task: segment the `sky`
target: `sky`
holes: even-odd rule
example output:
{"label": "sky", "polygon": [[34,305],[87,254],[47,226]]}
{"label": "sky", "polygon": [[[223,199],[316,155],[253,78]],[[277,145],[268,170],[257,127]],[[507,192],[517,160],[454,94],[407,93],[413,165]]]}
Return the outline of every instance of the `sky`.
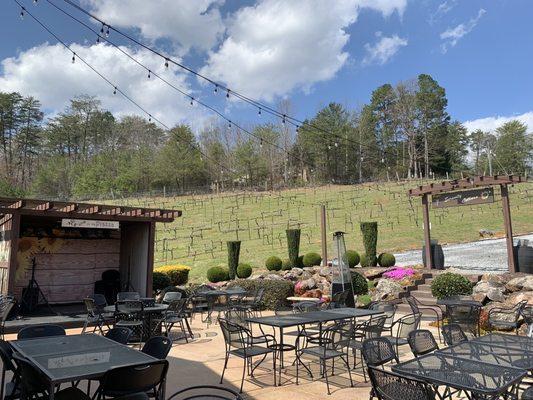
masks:
{"label": "sky", "polygon": [[[248,97],[275,108],[284,100],[290,100],[290,114],[299,119],[309,118],[330,102],[338,102],[351,109],[358,109],[369,100],[373,90],[384,83],[396,83],[413,79],[422,73],[431,74],[446,90],[450,117],[464,123],[469,130],[480,129],[492,131],[506,121],[517,118],[533,129],[533,31],[531,27],[533,1],[527,0],[225,0],[72,0],[110,24],[159,52]],[[213,113],[171,87],[154,76],[158,74],[178,89],[214,107],[233,121],[250,124],[266,121],[269,117],[255,108],[221,92],[215,93],[212,85],[171,64],[167,69],[165,60],[112,31],[108,38],[143,65],[138,65],[111,45],[96,41],[97,35],[53,6],[63,9],[97,32],[102,26],[62,0],[1,0],[0,12],[0,92],[14,91],[37,97],[49,117],[65,109],[74,96],[85,94],[100,98],[103,107],[121,115],[144,112],[119,94],[124,93],[144,110],[169,126],[185,122],[197,130],[218,120]],[[29,12],[69,46],[68,50],[31,18]],[[73,51],[106,78],[107,82],[79,60],[71,62]],[[24,18],[20,18],[21,9],[17,1],[27,9]],[[113,94],[115,85],[120,93]]]}

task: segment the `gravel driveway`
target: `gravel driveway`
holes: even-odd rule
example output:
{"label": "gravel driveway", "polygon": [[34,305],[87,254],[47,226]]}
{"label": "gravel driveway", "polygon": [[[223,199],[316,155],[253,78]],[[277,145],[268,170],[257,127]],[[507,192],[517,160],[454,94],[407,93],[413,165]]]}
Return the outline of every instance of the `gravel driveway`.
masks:
{"label": "gravel driveway", "polygon": [[[475,274],[488,272],[497,273],[508,272],[507,261],[507,255],[505,239],[487,239],[474,242],[460,244],[444,245],[443,248],[445,259],[445,266],[453,266],[466,272]],[[422,264],[422,255],[421,250],[415,250],[402,253],[395,254],[397,265]],[[521,239],[529,240],[533,245],[533,234],[527,234],[529,235],[515,236],[514,241]]]}

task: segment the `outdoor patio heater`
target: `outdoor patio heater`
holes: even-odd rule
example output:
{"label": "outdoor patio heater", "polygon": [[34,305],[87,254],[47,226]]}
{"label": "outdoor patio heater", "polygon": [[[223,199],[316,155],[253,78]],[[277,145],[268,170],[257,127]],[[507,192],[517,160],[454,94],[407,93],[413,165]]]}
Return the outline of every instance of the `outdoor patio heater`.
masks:
{"label": "outdoor patio heater", "polygon": [[346,303],[347,307],[355,307],[353,286],[352,283],[351,274],[346,254],[346,249],[344,237],[345,232],[338,231],[333,234],[334,247],[336,252],[336,259],[333,260],[332,265],[332,289],[331,291],[332,295],[343,291],[348,290],[350,294],[347,298]]}

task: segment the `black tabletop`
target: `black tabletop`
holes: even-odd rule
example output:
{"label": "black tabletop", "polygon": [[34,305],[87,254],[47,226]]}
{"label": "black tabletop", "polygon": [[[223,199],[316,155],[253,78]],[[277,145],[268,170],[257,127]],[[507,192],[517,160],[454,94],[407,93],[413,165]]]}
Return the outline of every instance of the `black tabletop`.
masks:
{"label": "black tabletop", "polygon": [[432,384],[447,386],[487,396],[495,396],[506,391],[509,387],[518,382],[528,373],[523,369],[492,364],[479,361],[453,357],[437,353],[434,353],[392,366],[393,371],[427,381]]}
{"label": "black tabletop", "polygon": [[501,347],[518,349],[529,352],[533,352],[533,339],[526,336],[521,336],[510,334],[504,334],[492,333],[472,339],[472,341],[482,344],[484,344]]}
{"label": "black tabletop", "polygon": [[247,291],[243,289],[240,289],[236,288],[234,289],[221,289],[207,290],[198,292],[198,294],[206,296],[219,296],[238,295],[242,295],[247,293]]}
{"label": "black tabletop", "polygon": [[521,368],[532,371],[533,369],[533,347],[528,352],[517,348],[498,346],[485,343],[480,343],[473,340],[472,341],[461,343],[438,351],[436,352],[448,356],[463,358],[504,366]]}
{"label": "black tabletop", "polygon": [[275,315],[271,316],[248,318],[247,321],[253,323],[275,327],[282,328],[325,322],[369,316],[380,314],[382,314],[383,311],[352,308],[339,308],[337,309],[314,311],[294,314],[277,316]]}
{"label": "black tabletop", "polygon": [[472,299],[460,299],[448,298],[444,298],[436,301],[438,305],[451,306],[460,306],[481,307],[482,303],[478,301],[476,301]]}
{"label": "black tabletop", "polygon": [[[168,309],[168,304],[156,304],[153,306],[147,306],[143,307],[143,312],[147,313],[156,312],[162,312]],[[113,313],[116,309],[114,305],[112,305],[104,307],[104,312]]]}
{"label": "black tabletop", "polygon": [[103,376],[108,370],[117,367],[141,365],[155,361],[155,358],[101,336],[90,334],[84,334],[30,339],[10,342],[14,349],[22,355],[32,361],[49,379],[53,383],[69,382]]}

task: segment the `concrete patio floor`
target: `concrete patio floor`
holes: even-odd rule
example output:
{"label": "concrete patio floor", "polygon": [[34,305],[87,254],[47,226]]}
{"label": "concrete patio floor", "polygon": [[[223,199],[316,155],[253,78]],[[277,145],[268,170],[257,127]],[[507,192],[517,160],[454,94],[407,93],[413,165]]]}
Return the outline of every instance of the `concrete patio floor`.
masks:
{"label": "concrete patio floor", "polygon": [[[285,353],[285,368],[282,372],[282,386],[273,387],[272,359],[270,355],[256,370],[253,377],[246,376],[244,384],[243,398],[262,400],[278,399],[303,400],[331,398],[332,399],[368,399],[370,387],[370,383],[365,383],[360,369],[351,371],[355,387],[351,388],[348,376],[340,361],[336,361],[335,376],[330,377],[331,396],[327,395],[326,381],[319,377],[317,365],[312,367],[312,371],[315,377],[311,379],[303,368],[300,368],[300,383],[296,385],[295,367],[291,365],[294,357],[291,353]],[[193,319],[192,328],[196,338],[188,343],[183,340],[176,341],[168,357],[170,365],[167,377],[167,397],[180,389],[196,385],[218,385],[224,361],[224,341],[218,324],[207,325],[201,322],[199,316]],[[224,386],[234,389],[238,391],[241,381],[243,361],[236,357],[230,358],[224,379]],[[402,347],[400,359],[409,359],[413,357],[407,345]],[[422,328],[430,328],[437,338],[437,328],[428,327],[428,321],[422,321]],[[80,333],[80,329],[71,329],[66,332],[72,334]],[[16,340],[16,335],[6,335],[6,340]],[[295,336],[286,336],[286,344],[293,340]],[[265,329],[265,334],[273,331]],[[350,357],[350,364],[354,361]],[[270,314],[266,311],[264,315]]]}

